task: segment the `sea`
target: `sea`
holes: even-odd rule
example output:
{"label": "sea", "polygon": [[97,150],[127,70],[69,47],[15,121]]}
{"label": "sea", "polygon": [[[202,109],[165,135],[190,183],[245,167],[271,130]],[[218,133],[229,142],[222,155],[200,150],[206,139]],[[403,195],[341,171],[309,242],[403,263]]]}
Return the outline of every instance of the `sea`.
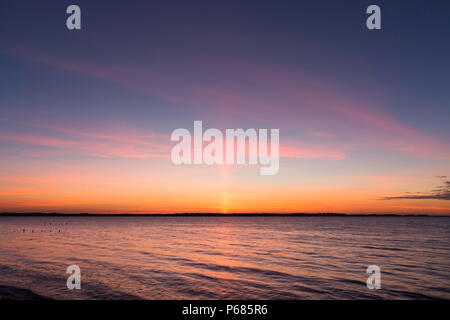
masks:
{"label": "sea", "polygon": [[[30,216],[26,217],[0,217],[0,298],[5,299],[195,299],[327,299],[450,299],[450,217],[337,216],[97,216]],[[71,266],[78,266],[80,271],[80,289],[69,289],[66,282],[71,275],[66,270]],[[380,289],[367,287],[367,279],[374,274],[366,272],[369,266],[378,266]]]}

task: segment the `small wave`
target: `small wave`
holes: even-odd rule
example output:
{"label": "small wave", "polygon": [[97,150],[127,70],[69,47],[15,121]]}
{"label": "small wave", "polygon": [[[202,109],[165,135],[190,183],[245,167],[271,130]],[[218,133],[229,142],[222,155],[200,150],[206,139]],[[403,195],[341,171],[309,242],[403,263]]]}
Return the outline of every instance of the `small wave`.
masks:
{"label": "small wave", "polygon": [[380,247],[376,246],[366,245],[365,246],[361,246],[361,248],[371,249],[378,250],[395,251],[408,251],[407,249],[399,248],[388,247],[378,246]]}
{"label": "small wave", "polygon": [[437,297],[433,296],[416,292],[405,291],[395,290],[387,290],[390,292],[395,295],[401,297],[399,298],[416,299],[431,300],[440,299]]}
{"label": "small wave", "polygon": [[252,267],[245,267],[243,266],[233,267],[225,265],[220,265],[211,263],[206,263],[190,262],[184,264],[192,267],[214,271],[223,271],[231,273],[255,274],[260,274],[266,276],[289,279],[294,278],[299,278],[291,274],[273,270],[269,269],[263,269]]}

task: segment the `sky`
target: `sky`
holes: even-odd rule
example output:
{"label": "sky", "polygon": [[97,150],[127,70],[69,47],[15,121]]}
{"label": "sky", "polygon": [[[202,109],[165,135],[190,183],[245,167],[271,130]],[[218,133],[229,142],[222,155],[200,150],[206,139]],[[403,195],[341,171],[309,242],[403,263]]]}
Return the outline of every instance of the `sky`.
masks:
{"label": "sky", "polygon": [[[240,212],[291,212],[386,213],[450,215],[450,41],[449,2],[443,1],[167,1],[15,1],[0,2],[0,212],[127,213],[213,212],[227,213]],[[280,132],[280,167],[277,175],[261,176],[256,165],[173,165],[170,156],[173,145],[169,135],[177,128],[193,130],[194,120],[202,120],[204,128],[278,128]],[[75,3],[81,7],[81,30],[69,31],[66,27],[66,7]],[[368,30],[366,8],[375,3],[381,8],[381,30]]]}

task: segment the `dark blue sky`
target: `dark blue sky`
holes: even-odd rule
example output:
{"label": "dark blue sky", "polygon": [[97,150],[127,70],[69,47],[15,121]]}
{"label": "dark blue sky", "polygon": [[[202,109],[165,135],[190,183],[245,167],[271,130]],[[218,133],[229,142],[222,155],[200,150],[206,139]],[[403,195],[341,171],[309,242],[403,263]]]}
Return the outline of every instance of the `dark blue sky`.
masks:
{"label": "dark blue sky", "polygon": [[[93,63],[99,62],[124,65],[157,63],[161,66],[174,63],[189,63],[204,56],[215,58],[239,59],[305,73],[364,99],[386,99],[393,114],[407,124],[440,134],[446,134],[446,120],[450,118],[450,94],[448,89],[450,81],[450,44],[447,40],[450,28],[450,5],[447,1],[372,1],[170,1],[54,1],[2,1],[0,13],[0,33],[3,49],[14,48],[28,49],[70,59],[88,59]],[[23,77],[19,77],[15,63],[23,64],[2,51],[1,62],[3,77],[8,79],[5,90],[13,95],[24,83]],[[65,8],[70,4],[79,4],[82,9],[82,32],[69,32],[65,27]],[[374,2],[382,8],[382,31],[370,31],[365,28],[365,8]]]}

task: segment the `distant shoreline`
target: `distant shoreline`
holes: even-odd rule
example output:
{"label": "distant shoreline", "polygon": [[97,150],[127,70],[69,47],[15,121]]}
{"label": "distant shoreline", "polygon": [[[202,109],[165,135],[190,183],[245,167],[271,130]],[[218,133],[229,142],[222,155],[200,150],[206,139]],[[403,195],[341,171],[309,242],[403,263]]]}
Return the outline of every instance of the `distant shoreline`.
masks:
{"label": "distant shoreline", "polygon": [[44,213],[40,212],[20,213],[14,213],[5,212],[0,213],[0,217],[59,217],[57,216],[66,217],[151,217],[197,217],[206,217],[210,216],[215,217],[249,217],[253,216],[266,217],[312,217],[370,217],[450,217],[450,215],[439,215],[417,214],[357,214],[335,213],[226,213],[228,214],[220,213],[147,213],[143,214],[129,213],[117,213],[119,214],[107,213],[103,214],[97,213]]}

